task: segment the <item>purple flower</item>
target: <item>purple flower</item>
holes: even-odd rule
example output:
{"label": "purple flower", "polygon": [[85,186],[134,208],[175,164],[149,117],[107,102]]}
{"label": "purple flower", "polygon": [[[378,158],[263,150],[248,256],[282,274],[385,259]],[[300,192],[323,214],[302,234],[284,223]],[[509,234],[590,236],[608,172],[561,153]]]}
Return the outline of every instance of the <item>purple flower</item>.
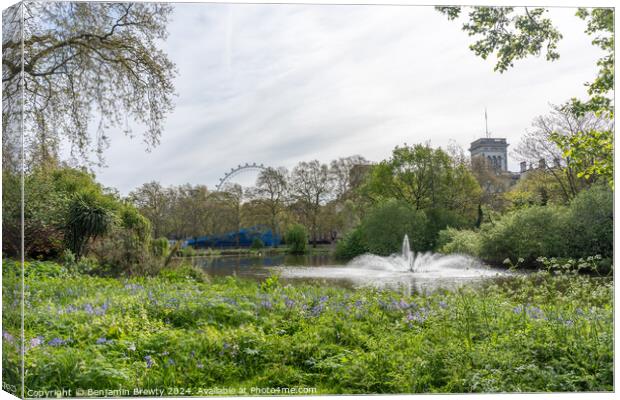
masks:
{"label": "purple flower", "polygon": [[540,308],[536,307],[530,307],[529,309],[528,307],[527,313],[529,317],[535,319],[544,318],[544,313]]}
{"label": "purple flower", "polygon": [[355,301],[354,306],[355,304],[355,307],[359,309],[362,305],[364,303],[360,300],[356,300],[358,301]]}
{"label": "purple flower", "polygon": [[36,337],[31,339],[30,342],[30,348],[33,348],[38,346],[42,344],[43,342],[43,337],[39,336]]}
{"label": "purple flower", "polygon": [[291,299],[287,298],[285,301],[285,303],[286,307],[291,308],[293,308],[295,304],[295,301]]}
{"label": "purple flower", "polygon": [[57,337],[49,341],[48,344],[49,346],[53,346],[55,347],[60,346],[68,342],[62,339]]}
{"label": "purple flower", "polygon": [[413,314],[410,312],[409,312],[406,318],[408,322],[412,323],[413,322],[422,323],[426,320],[426,316],[419,312],[417,312],[414,314]]}
{"label": "purple flower", "polygon": [[447,308],[448,306],[448,304],[447,303],[443,301],[439,301],[439,306],[443,309]]}
{"label": "purple flower", "polygon": [[147,368],[151,368],[153,366],[154,362],[152,360],[151,356],[147,355],[144,358],[144,359],[146,363]]}
{"label": "purple flower", "polygon": [[319,300],[320,303],[324,303],[328,301],[329,297],[330,296],[322,296]]}
{"label": "purple flower", "polygon": [[14,342],[14,338],[9,332],[3,331],[3,339],[10,343],[12,343]]}
{"label": "purple flower", "polygon": [[261,306],[266,309],[272,309],[272,303],[268,300],[264,300],[262,301],[261,302]]}
{"label": "purple flower", "polygon": [[312,316],[317,316],[321,314],[321,313],[324,309],[324,307],[322,303],[320,303],[312,308],[310,312]]}
{"label": "purple flower", "polygon": [[522,306],[518,306],[513,308],[513,313],[517,314],[521,314],[523,310],[523,307]]}
{"label": "purple flower", "polygon": [[104,344],[111,343],[114,341],[110,340],[109,340],[104,337],[99,337],[101,338],[97,339],[96,344]]}
{"label": "purple flower", "polygon": [[94,314],[94,310],[91,304],[89,303],[84,306],[84,310],[89,314],[91,315]]}
{"label": "purple flower", "polygon": [[175,363],[173,359],[172,358],[168,358],[168,360],[167,364],[170,366],[174,365]]}
{"label": "purple flower", "polygon": [[408,303],[403,300],[405,299],[401,299],[399,303],[399,307],[402,309],[406,309],[410,307],[410,305]]}

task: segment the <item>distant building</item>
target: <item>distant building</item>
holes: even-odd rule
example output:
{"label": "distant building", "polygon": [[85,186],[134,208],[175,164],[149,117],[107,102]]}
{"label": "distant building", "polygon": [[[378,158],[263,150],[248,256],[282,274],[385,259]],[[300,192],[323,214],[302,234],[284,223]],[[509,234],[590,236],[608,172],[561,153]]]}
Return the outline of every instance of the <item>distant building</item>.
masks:
{"label": "distant building", "polygon": [[500,193],[506,191],[517,182],[521,175],[520,173],[515,173],[508,170],[508,158],[507,149],[509,145],[505,138],[495,138],[488,137],[478,139],[471,143],[469,149],[471,157],[471,162],[473,171],[481,186],[487,193]]}
{"label": "distant building", "polygon": [[505,138],[480,138],[471,143],[469,150],[471,155],[472,161],[473,163],[474,158],[482,159],[488,168],[500,171],[508,171],[507,154],[507,149],[509,145]]}

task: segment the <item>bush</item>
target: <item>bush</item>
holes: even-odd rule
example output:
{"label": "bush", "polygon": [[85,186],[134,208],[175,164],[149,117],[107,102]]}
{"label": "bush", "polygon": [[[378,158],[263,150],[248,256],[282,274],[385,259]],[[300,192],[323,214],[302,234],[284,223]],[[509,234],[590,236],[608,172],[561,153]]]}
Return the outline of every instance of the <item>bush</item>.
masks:
{"label": "bush", "polygon": [[465,254],[478,257],[480,253],[481,242],[480,235],[476,232],[469,230],[460,230],[453,228],[448,228],[441,231],[440,230],[437,241],[437,250],[442,253],[449,254]]}
{"label": "bush", "polygon": [[575,258],[592,256],[598,254],[606,258],[611,258],[613,254],[613,192],[605,186],[596,186],[590,189],[580,192],[572,201],[569,206],[565,239],[568,243],[568,255]]}
{"label": "bush", "polygon": [[533,263],[538,256],[559,257],[567,254],[566,238],[567,216],[566,207],[550,206],[535,206],[511,212],[503,216],[499,221],[482,225],[480,232],[481,237],[480,256],[487,261],[500,262],[508,258],[514,261],[521,258],[527,263]]}
{"label": "bush", "polygon": [[429,250],[428,225],[428,219],[423,211],[417,210],[407,203],[399,201],[392,200],[381,204],[373,209],[362,222],[361,227],[363,237],[370,252],[374,254],[385,256],[398,252],[400,252],[404,235],[407,234],[409,238],[412,251],[424,251]]}
{"label": "bush", "polygon": [[65,238],[68,247],[75,255],[76,259],[80,258],[88,241],[104,235],[109,231],[113,223],[113,214],[111,201],[93,192],[75,194],[69,204],[66,220],[66,229]]}
{"label": "bush", "polygon": [[204,282],[208,281],[207,275],[199,268],[190,264],[182,264],[175,267],[169,267],[163,268],[158,272],[158,276],[168,281],[173,282],[182,282],[189,281],[200,282]]}
{"label": "bush", "polygon": [[260,238],[256,237],[254,238],[253,239],[250,248],[254,250],[259,250],[263,248],[264,248],[264,243]]}
{"label": "bush", "polygon": [[362,229],[358,227],[350,232],[341,240],[337,243],[335,252],[334,254],[337,259],[342,260],[349,260],[357,256],[368,252],[369,250],[363,235]]}
{"label": "bush", "polygon": [[162,238],[152,239],[150,243],[151,253],[156,257],[167,257],[169,253],[169,243],[167,238],[161,237]]}
{"label": "bush", "polygon": [[307,252],[308,242],[308,236],[306,228],[300,224],[292,224],[288,229],[285,236],[286,238],[286,242],[289,247],[289,252],[293,254],[304,254]]}

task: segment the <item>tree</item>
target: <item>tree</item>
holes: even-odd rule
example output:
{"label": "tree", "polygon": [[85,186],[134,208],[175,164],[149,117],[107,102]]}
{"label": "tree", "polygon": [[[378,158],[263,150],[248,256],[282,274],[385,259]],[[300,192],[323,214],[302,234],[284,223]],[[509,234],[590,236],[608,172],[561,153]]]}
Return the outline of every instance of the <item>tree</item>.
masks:
{"label": "tree", "polygon": [[73,198],[69,204],[67,217],[65,238],[68,247],[75,255],[78,260],[84,252],[86,244],[92,239],[103,236],[110,230],[114,222],[113,205],[103,197],[91,192],[85,193],[77,193]]}
{"label": "tree", "polygon": [[257,179],[255,194],[265,206],[268,212],[269,225],[273,235],[278,234],[279,216],[285,205],[287,195],[288,183],[288,171],[284,168],[277,169],[269,167],[261,172]]}
{"label": "tree", "polygon": [[[23,35],[3,35],[3,132],[10,136],[10,130],[4,129],[17,124],[23,108],[26,151],[26,163],[30,165],[58,155],[60,142],[70,143],[72,158],[89,161],[91,151],[95,150],[99,163],[103,163],[102,152],[110,141],[106,133],[109,128],[118,127],[131,134],[128,116],[145,127],[144,140],[148,147],[158,144],[166,116],[173,108],[175,66],[158,46],[158,42],[167,37],[166,25],[173,7],[163,3],[22,2],[6,11],[3,19],[14,27],[23,25]],[[98,119],[94,130],[89,129],[95,115]],[[20,100],[23,86],[23,104]],[[89,134],[95,130],[95,138]]]}
{"label": "tree", "polygon": [[558,144],[564,141],[570,141],[579,136],[580,132],[607,131],[611,130],[612,121],[604,117],[598,116],[591,112],[581,115],[577,115],[566,107],[553,105],[549,115],[537,117],[533,122],[531,129],[527,130],[517,148],[516,152],[525,162],[539,166],[539,170],[551,176],[562,191],[565,203],[569,201],[584,187],[592,184],[597,176],[592,176],[582,180],[577,171],[584,168],[576,164],[578,160],[565,152],[564,145]]}
{"label": "tree", "polygon": [[[545,46],[546,58],[551,61],[558,58],[557,45],[562,36],[552,24],[551,19],[545,17],[547,9],[523,7],[523,14],[517,14],[512,7],[473,7],[469,14],[469,20],[461,27],[471,36],[478,35],[479,39],[470,46],[475,53],[485,59],[493,53],[497,59],[495,70],[502,72],[513,66],[514,61],[533,55],[539,55]],[[598,70],[597,75],[593,82],[586,84],[590,98],[586,101],[573,98],[563,106],[571,113],[579,117],[589,113],[612,121],[614,116],[613,94],[614,84],[614,8],[578,8],[576,16],[586,21],[586,33],[594,37],[592,44],[601,48],[606,54],[597,61]],[[574,162],[578,176],[583,177],[601,176],[608,181],[609,186],[613,187],[613,129],[599,130],[591,129],[578,132],[569,138],[559,135],[551,137],[562,150],[564,157],[570,157]],[[461,15],[462,7],[435,7],[452,21]]]}
{"label": "tree", "polygon": [[476,208],[480,194],[480,187],[466,165],[454,163],[448,154],[440,149],[434,149],[427,145],[418,144],[411,146],[395,147],[391,158],[383,161],[373,168],[370,176],[362,190],[369,197],[376,203],[389,199],[395,199],[409,203],[419,210],[434,208],[447,209],[457,209],[467,214]]}
{"label": "tree", "polygon": [[129,200],[139,209],[142,214],[148,218],[151,222],[153,233],[153,237],[158,238],[168,234],[170,226],[168,224],[172,209],[172,197],[171,190],[163,188],[158,182],[154,181],[144,184],[129,194]]}
{"label": "tree", "polygon": [[327,165],[320,163],[317,159],[309,162],[301,162],[293,169],[290,184],[290,193],[291,197],[294,202],[293,206],[302,216],[311,232],[313,242],[313,246],[316,246],[317,235],[318,231],[318,218],[321,206],[332,197],[332,183],[329,176],[329,171]]}
{"label": "tree", "polygon": [[369,161],[362,156],[357,155],[346,157],[342,157],[336,160],[331,161],[329,172],[334,184],[334,194],[337,199],[342,199],[352,188],[351,176],[352,170],[355,166],[364,165],[368,165]]}

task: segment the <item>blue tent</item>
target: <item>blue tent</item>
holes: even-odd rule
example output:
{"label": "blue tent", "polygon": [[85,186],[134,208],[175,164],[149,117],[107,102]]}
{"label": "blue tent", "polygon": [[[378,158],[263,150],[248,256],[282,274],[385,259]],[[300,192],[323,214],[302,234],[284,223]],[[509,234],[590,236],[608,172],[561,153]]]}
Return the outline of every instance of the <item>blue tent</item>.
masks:
{"label": "blue tent", "polygon": [[241,229],[237,232],[229,232],[224,234],[204,236],[190,239],[185,242],[183,247],[190,246],[197,248],[215,248],[238,247],[249,247],[255,238],[259,238],[263,242],[265,246],[278,246],[281,242],[280,236],[272,233],[271,229],[261,225]]}

